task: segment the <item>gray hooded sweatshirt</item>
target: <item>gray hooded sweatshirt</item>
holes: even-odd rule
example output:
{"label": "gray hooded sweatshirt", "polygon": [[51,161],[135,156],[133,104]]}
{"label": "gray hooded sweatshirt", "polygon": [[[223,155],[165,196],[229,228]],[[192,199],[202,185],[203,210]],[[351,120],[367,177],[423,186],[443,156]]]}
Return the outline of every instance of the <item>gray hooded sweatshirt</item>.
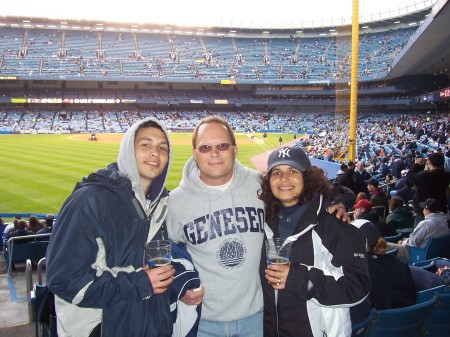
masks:
{"label": "gray hooded sweatshirt", "polygon": [[169,237],[175,242],[185,242],[205,288],[205,294],[203,300],[202,319],[225,322],[242,319],[261,311],[263,307],[262,290],[258,271],[264,234],[264,205],[257,197],[257,192],[260,187],[259,172],[246,167],[236,160],[232,180],[226,190],[222,191],[209,187],[200,180],[196,161],[191,157],[185,165],[180,186],[172,191],[169,197],[167,222]]}

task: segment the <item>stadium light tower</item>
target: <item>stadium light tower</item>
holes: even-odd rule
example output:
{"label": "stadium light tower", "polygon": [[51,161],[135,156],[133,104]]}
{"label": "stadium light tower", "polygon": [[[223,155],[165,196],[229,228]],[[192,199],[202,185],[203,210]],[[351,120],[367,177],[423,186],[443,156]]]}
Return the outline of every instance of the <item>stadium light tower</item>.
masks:
{"label": "stadium light tower", "polygon": [[354,162],[356,155],[356,135],[357,113],[358,80],[358,60],[359,38],[359,0],[353,0],[352,19],[352,34],[351,73],[350,96],[350,125],[349,144],[349,148],[348,159]]}

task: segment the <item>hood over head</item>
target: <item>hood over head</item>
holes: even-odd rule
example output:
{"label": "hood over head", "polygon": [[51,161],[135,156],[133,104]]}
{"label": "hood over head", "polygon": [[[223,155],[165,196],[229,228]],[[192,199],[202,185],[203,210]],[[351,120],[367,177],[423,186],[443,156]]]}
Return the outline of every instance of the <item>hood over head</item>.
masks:
{"label": "hood over head", "polygon": [[[133,190],[137,198],[147,212],[152,209],[159,199],[164,189],[165,182],[167,177],[171,162],[171,145],[169,136],[167,131],[163,124],[158,120],[152,117],[148,117],[133,124],[127,131],[120,145],[118,160],[118,166],[120,174],[127,177],[131,181]],[[134,143],[137,130],[143,124],[150,121],[152,121],[161,127],[166,136],[169,146],[169,158],[166,166],[161,175],[153,180],[149,191],[144,191],[141,185],[140,177],[135,156],[135,147]],[[148,198],[150,201],[150,208],[146,207]]]}

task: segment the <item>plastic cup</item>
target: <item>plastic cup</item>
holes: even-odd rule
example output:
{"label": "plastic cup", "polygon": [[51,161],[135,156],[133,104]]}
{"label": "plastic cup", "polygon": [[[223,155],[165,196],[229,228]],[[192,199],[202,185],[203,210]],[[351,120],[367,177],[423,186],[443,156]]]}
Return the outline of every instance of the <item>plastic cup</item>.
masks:
{"label": "plastic cup", "polygon": [[284,241],[280,238],[273,238],[271,239],[267,239],[265,243],[266,249],[267,264],[288,264],[290,260],[290,250],[292,243],[287,241],[284,245]]}
{"label": "plastic cup", "polygon": [[156,241],[147,242],[145,245],[145,254],[146,262],[150,267],[155,268],[161,266],[167,265],[171,263],[171,242],[168,240],[154,240]]}

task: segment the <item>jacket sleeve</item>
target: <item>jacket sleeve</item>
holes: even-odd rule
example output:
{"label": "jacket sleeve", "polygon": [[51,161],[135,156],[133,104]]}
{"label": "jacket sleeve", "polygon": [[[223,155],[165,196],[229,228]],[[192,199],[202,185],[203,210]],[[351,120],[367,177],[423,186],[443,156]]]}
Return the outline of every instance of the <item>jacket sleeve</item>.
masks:
{"label": "jacket sleeve", "polygon": [[202,305],[189,305],[182,303],[180,299],[184,296],[187,290],[200,287],[201,283],[198,273],[193,264],[192,259],[186,248],[185,244],[182,243],[178,244],[172,244],[172,264],[175,269],[175,274],[174,281],[170,288],[170,306],[172,322],[174,325],[173,337],[177,336],[192,337],[196,336],[201,312]]}
{"label": "jacket sleeve", "polygon": [[337,231],[338,234],[330,237],[321,251],[315,253],[315,258],[314,266],[308,266],[301,263],[292,263],[288,276],[286,287],[287,291],[292,291],[300,298],[306,301],[311,299],[319,305],[328,306],[345,306],[350,307],[360,303],[368,296],[371,286],[371,282],[368,270],[367,259],[365,248],[365,239],[358,233],[356,228],[349,224],[339,223],[327,216],[328,226],[340,226],[341,230]]}
{"label": "jacket sleeve", "polygon": [[[108,267],[106,262],[107,254],[117,254],[113,247],[105,246],[105,242],[110,235],[114,235],[114,228],[110,224],[120,221],[107,212],[99,211],[111,208],[106,204],[112,200],[92,191],[93,195],[78,197],[81,192],[73,193],[65,203],[60,213],[58,221],[53,230],[47,253],[47,281],[49,289],[57,296],[72,304],[82,307],[101,308],[112,306],[125,302],[138,301],[148,298],[153,293],[151,283],[145,271],[138,266],[129,265]],[[103,228],[104,233],[100,233],[99,228]]]}

